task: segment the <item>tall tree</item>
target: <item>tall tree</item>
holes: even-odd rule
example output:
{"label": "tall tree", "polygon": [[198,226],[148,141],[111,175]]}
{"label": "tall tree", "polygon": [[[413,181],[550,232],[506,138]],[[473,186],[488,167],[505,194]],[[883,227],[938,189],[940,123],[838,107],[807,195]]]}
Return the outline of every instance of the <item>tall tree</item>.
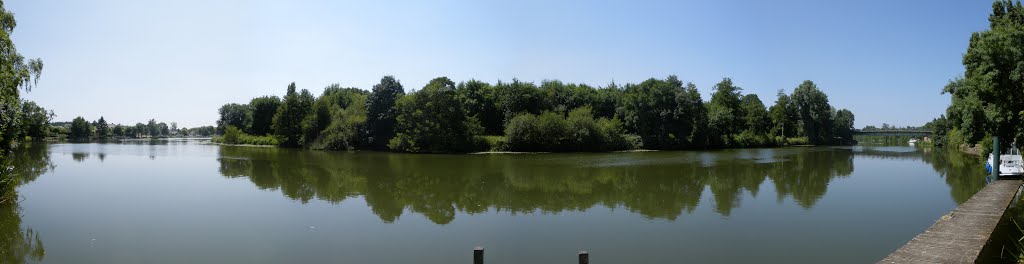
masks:
{"label": "tall tree", "polygon": [[497,91],[495,87],[485,82],[474,80],[460,83],[456,88],[458,96],[468,115],[475,117],[479,120],[484,129],[484,134],[494,135],[498,135],[502,134],[503,120],[502,112],[497,108]]}
{"label": "tall tree", "polygon": [[606,86],[595,91],[594,100],[592,104],[592,111],[596,117],[611,118],[615,117],[618,109],[621,104],[621,99],[623,95],[622,89],[616,84],[613,81]]}
{"label": "tall tree", "polygon": [[707,140],[708,120],[707,110],[699,92],[693,83],[687,83],[685,90],[676,94],[676,101],[677,107],[676,114],[681,120],[680,127],[680,135],[685,136],[689,147],[698,148],[706,147],[708,144]]}
{"label": "tall tree", "polygon": [[799,114],[804,134],[808,139],[811,144],[826,144],[833,140],[832,133],[832,108],[830,105],[826,94],[819,90],[815,84],[811,81],[807,80],[800,84],[793,92],[792,98]]}
{"label": "tall tree", "polygon": [[455,83],[446,77],[439,77],[430,81],[422,90],[405,96],[399,100],[396,107],[399,113],[396,124],[396,135],[389,144],[390,149],[413,152],[464,152],[472,150],[474,137],[478,135],[482,129],[476,119],[467,115],[456,91]]}
{"label": "tall tree", "polygon": [[386,149],[388,143],[394,135],[394,128],[397,116],[397,111],[394,106],[399,98],[405,94],[404,89],[400,82],[392,76],[384,76],[379,83],[373,86],[371,94],[368,96],[366,104],[367,108],[367,134],[369,137],[367,141],[371,148],[378,149]]}
{"label": "tall tree", "polygon": [[[637,85],[627,85],[623,102],[625,116],[624,120],[627,126],[632,128],[641,138],[645,148],[662,149],[680,148],[684,146],[688,137],[692,135],[692,131],[687,131],[684,126],[688,126],[687,121],[693,120],[681,115],[678,97],[681,93],[685,93],[682,82],[675,76],[670,76],[664,80],[652,78]],[[692,102],[692,97],[687,94],[685,102]],[[688,105],[681,108],[692,110],[693,105]]]}
{"label": "tall tree", "polygon": [[833,133],[836,138],[837,142],[832,142],[835,144],[850,144],[854,143],[853,137],[854,123],[855,119],[854,114],[849,110],[845,109],[841,109],[836,112],[834,119],[834,131]]}
{"label": "tall tree", "polygon": [[152,138],[155,138],[160,136],[160,128],[159,124],[154,120],[156,119],[150,119],[147,124],[146,126],[148,131],[148,135]]}
{"label": "tall tree", "polygon": [[160,136],[167,136],[170,134],[170,130],[169,126],[165,123],[164,122],[160,122],[158,125]]}
{"label": "tall tree", "polygon": [[102,116],[97,120],[96,125],[96,129],[97,137],[101,139],[102,139],[106,138],[110,136],[110,132],[109,125]]}
{"label": "tall tree", "polygon": [[53,116],[52,111],[48,111],[44,108],[31,101],[24,101],[22,104],[21,123],[21,127],[20,129],[22,134],[19,138],[29,137],[35,140],[41,140],[46,137],[49,131],[50,123]]}
{"label": "tall tree", "polygon": [[784,138],[792,137],[797,135],[797,124],[799,117],[797,110],[789,95],[780,89],[777,94],[777,99],[774,104],[769,110],[770,117],[772,122],[772,134]]}
{"label": "tall tree", "polygon": [[141,137],[145,135],[148,135],[148,126],[140,122],[136,124],[135,125],[135,133],[138,134],[134,137]]}
{"label": "tall tree", "polygon": [[541,112],[543,103],[544,103],[541,92],[534,83],[522,82],[517,79],[513,79],[512,83],[503,83],[499,81],[496,85],[497,98],[496,100],[497,108],[501,111],[503,116],[502,121],[503,124],[507,123],[515,116],[521,113],[539,114]]}
{"label": "tall tree", "polygon": [[218,127],[218,131],[222,133],[226,126],[231,125],[243,130],[249,130],[249,126],[252,121],[252,114],[248,105],[231,103],[222,106],[218,111],[220,117],[217,122]]}
{"label": "tall tree", "polygon": [[91,131],[89,130],[91,129],[89,123],[82,117],[80,116],[73,119],[70,130],[70,135],[69,135],[71,139],[80,140],[85,140],[89,139]]}
{"label": "tall tree", "polygon": [[248,105],[251,113],[251,124],[247,133],[255,135],[266,135],[273,132],[272,127],[273,116],[276,114],[277,110],[281,103],[281,99],[276,96],[265,96],[261,97],[253,98]]}
{"label": "tall tree", "polygon": [[723,78],[723,80],[715,85],[713,94],[709,103],[709,116],[710,126],[714,129],[717,134],[726,135],[738,134],[745,126],[745,119],[746,115],[742,106],[742,88],[735,86],[730,78]]}
{"label": "tall tree", "polygon": [[307,89],[302,89],[301,92],[296,92],[296,87],[294,82],[288,85],[286,94],[282,103],[273,119],[273,125],[274,133],[277,138],[280,145],[284,147],[300,147],[302,135],[302,122],[311,111],[314,99],[311,93]]}
{"label": "tall tree", "polygon": [[770,126],[770,117],[763,103],[756,94],[747,94],[742,97],[742,109],[745,114],[744,119],[744,129],[751,132],[756,135],[764,135],[768,134]]}
{"label": "tall tree", "polygon": [[119,124],[118,124],[114,126],[112,130],[112,134],[116,137],[121,137],[125,136],[125,127]]}
{"label": "tall tree", "polygon": [[365,97],[357,96],[367,93],[359,88],[343,88],[337,84],[333,84],[326,87],[322,95],[314,100],[311,111],[305,118],[302,123],[303,134],[302,139],[302,145],[308,147],[316,141],[320,141],[324,133],[322,133],[332,122],[333,112],[341,111],[351,104],[353,104],[353,100],[363,100],[365,103]]}
{"label": "tall tree", "polygon": [[963,57],[964,77],[952,80],[942,92],[952,94],[951,101],[946,114],[957,133],[959,139],[952,139],[965,143],[976,143],[987,135],[998,136],[1008,141],[1024,141],[1024,103],[1024,67],[1020,66],[1024,58],[1024,7],[1017,1],[1001,0],[993,2],[992,11],[989,18],[991,28],[971,34],[967,50]]}

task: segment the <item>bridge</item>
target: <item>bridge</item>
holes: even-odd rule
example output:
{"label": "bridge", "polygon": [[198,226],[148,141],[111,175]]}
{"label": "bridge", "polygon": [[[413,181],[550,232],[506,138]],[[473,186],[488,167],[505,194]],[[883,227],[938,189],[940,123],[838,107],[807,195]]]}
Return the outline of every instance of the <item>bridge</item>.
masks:
{"label": "bridge", "polygon": [[859,136],[899,136],[922,137],[931,136],[934,132],[930,130],[873,130],[867,131],[859,130],[855,130],[852,135]]}
{"label": "bridge", "polygon": [[947,215],[943,216],[932,226],[878,263],[974,263],[979,257],[983,249],[992,239],[992,235],[1003,216],[1011,201],[1015,198],[1022,183],[1019,179],[1005,179],[993,181]]}

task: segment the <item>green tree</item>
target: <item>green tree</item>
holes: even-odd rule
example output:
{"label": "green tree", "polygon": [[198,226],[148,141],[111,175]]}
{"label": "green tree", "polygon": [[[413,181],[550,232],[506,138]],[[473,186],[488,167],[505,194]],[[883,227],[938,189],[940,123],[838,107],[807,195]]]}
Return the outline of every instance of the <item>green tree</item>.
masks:
{"label": "green tree", "polygon": [[112,130],[112,134],[116,137],[124,137],[125,135],[125,127],[119,124],[118,124],[114,126]]}
{"label": "green tree", "polygon": [[311,111],[314,99],[312,95],[308,90],[304,89],[300,92],[296,92],[296,87],[294,82],[288,85],[287,92],[283,101],[273,119],[272,124],[275,135],[278,139],[279,144],[284,147],[300,147],[302,136],[302,122]]}
{"label": "green tree", "polygon": [[394,128],[397,116],[397,111],[395,105],[399,98],[405,94],[404,89],[400,82],[392,76],[384,76],[378,84],[374,85],[366,103],[367,109],[367,132],[368,138],[366,141],[372,149],[386,149],[388,143],[395,133]]}
{"label": "green tree", "polygon": [[570,111],[566,119],[567,133],[567,137],[566,148],[576,151],[600,151],[607,147],[606,137],[603,133],[602,129],[598,121],[593,118],[591,107],[587,106],[585,107],[577,108]]}
{"label": "green tree", "polygon": [[503,133],[502,130],[504,125],[503,114],[498,108],[497,101],[497,91],[495,87],[485,82],[474,80],[460,83],[456,88],[458,96],[468,115],[477,118],[484,129],[484,133],[490,135],[499,135]]}
{"label": "green tree", "polygon": [[248,105],[231,103],[222,106],[218,111],[220,117],[217,122],[218,129],[221,133],[226,126],[230,125],[243,130],[247,130],[253,119],[252,114]]}
{"label": "green tree", "polygon": [[963,55],[964,76],[951,81],[942,91],[951,94],[951,101],[946,113],[957,138],[953,141],[973,144],[988,136],[998,136],[1008,141],[1024,141],[1024,93],[1024,67],[1019,66],[1024,59],[1024,6],[1014,1],[1001,0],[993,2],[992,11],[989,18],[991,28],[971,34],[967,52]]}
{"label": "green tree", "polygon": [[522,82],[517,79],[513,79],[512,83],[503,83],[499,81],[496,85],[497,98],[496,103],[498,110],[502,112],[502,123],[508,123],[514,117],[522,113],[540,114],[541,110],[541,106],[544,104],[541,92],[533,83],[526,82]]}
{"label": "green tree", "polygon": [[32,138],[34,140],[41,140],[45,138],[49,132],[50,123],[53,116],[52,111],[48,111],[44,108],[31,101],[25,101],[20,105],[22,106],[21,117],[21,138],[28,137]]}
{"label": "green tree", "polygon": [[623,93],[622,89],[616,84],[613,82],[606,86],[595,91],[593,102],[591,103],[592,109],[596,117],[611,118],[616,116],[619,105],[620,106]]}
{"label": "green tree", "polygon": [[827,144],[833,140],[832,130],[833,122],[833,111],[830,105],[826,94],[819,90],[815,84],[811,81],[807,80],[800,84],[794,91],[792,97],[800,118],[804,135],[806,136],[811,144]]}
{"label": "green tree", "polygon": [[102,116],[101,116],[99,120],[96,121],[96,129],[97,137],[101,139],[104,139],[110,136],[110,132],[109,125]]}
{"label": "green tree", "polygon": [[345,150],[353,150],[359,148],[362,144],[361,140],[363,136],[361,132],[366,123],[367,118],[366,99],[369,95],[365,92],[361,93],[354,93],[350,95],[350,101],[344,109],[339,105],[332,106],[331,113],[331,123],[321,132],[319,138],[309,147],[313,149]]}
{"label": "green tree", "polygon": [[853,137],[854,123],[855,119],[854,114],[850,111],[846,109],[841,109],[836,112],[834,119],[834,123],[835,127],[833,133],[836,138],[837,142],[832,142],[835,144],[851,144],[854,142]]}
{"label": "green tree", "polygon": [[80,116],[73,119],[70,130],[70,138],[77,140],[88,140],[91,132],[89,123],[82,117]]}
{"label": "green tree", "polygon": [[[43,64],[41,60],[37,59],[26,60],[17,50],[11,38],[11,34],[16,26],[14,15],[3,7],[2,1],[0,4],[0,42],[0,162],[5,161],[9,151],[9,147],[20,133],[21,109],[20,89],[29,91],[38,80],[42,70]],[[13,185],[8,184],[10,176],[0,171],[0,203],[4,203],[13,192]]]}
{"label": "green tree", "polygon": [[[17,195],[15,189],[19,182],[17,176],[8,168],[12,167],[11,155],[12,151],[12,144],[19,136],[24,134],[22,122],[22,111],[20,94],[21,88],[28,92],[36,84],[42,71],[43,65],[42,61],[38,59],[26,60],[24,56],[18,52],[11,38],[12,33],[17,24],[13,14],[5,8],[2,1],[0,1],[0,41],[0,205],[15,211]],[[12,259],[24,259],[25,254],[18,253]]]}
{"label": "green tree", "polygon": [[159,134],[161,136],[169,136],[170,134],[170,130],[169,126],[165,123],[164,122],[160,122],[157,126],[158,126]]}
{"label": "green tree", "polygon": [[708,118],[707,109],[696,86],[692,83],[687,83],[685,90],[676,94],[676,114],[681,120],[679,134],[685,136],[689,147],[699,148],[708,146]]}
{"label": "green tree", "polygon": [[273,117],[276,113],[282,101],[276,96],[265,96],[261,97],[253,98],[248,105],[251,113],[251,124],[248,133],[254,135],[262,136],[272,133],[272,125]]}
{"label": "green tree", "polygon": [[586,85],[571,84],[565,84],[558,80],[546,80],[541,83],[540,88],[541,94],[543,101],[543,110],[548,110],[566,114],[570,111],[577,108],[591,105],[596,95],[594,89]]}
{"label": "green tree", "polygon": [[637,85],[627,84],[623,100],[624,118],[626,126],[632,129],[642,138],[644,148],[661,149],[686,148],[696,128],[691,122],[696,118],[688,115],[703,112],[695,109],[696,103],[692,94],[690,94],[677,77],[673,75],[663,80],[651,78]]}
{"label": "green tree", "polygon": [[154,120],[156,119],[150,119],[147,124],[146,126],[148,131],[148,135],[152,138],[155,138],[160,136],[160,128],[159,124]]}
{"label": "green tree", "polygon": [[474,150],[474,140],[482,131],[479,121],[474,117],[468,116],[459,98],[454,82],[446,77],[439,77],[432,80],[421,90],[405,96],[399,100],[396,106],[398,113],[396,121],[396,135],[389,144],[390,149],[412,152],[466,152]]}
{"label": "green tree", "polygon": [[309,146],[322,137],[322,131],[328,128],[333,120],[333,112],[339,111],[346,108],[357,100],[363,100],[359,104],[365,104],[366,92],[357,88],[343,88],[337,84],[333,84],[325,88],[323,94],[314,101],[311,112],[303,121],[302,125],[303,129],[303,145]]}
{"label": "green tree", "polygon": [[140,122],[140,123],[135,124],[135,131],[136,137],[141,137],[145,135],[148,135],[148,126]]}
{"label": "green tree", "polygon": [[522,113],[512,118],[506,126],[506,140],[509,150],[516,151],[553,151],[570,150],[564,145],[569,136],[568,124],[562,114],[548,111],[538,115],[526,113]]}
{"label": "green tree", "polygon": [[780,89],[777,94],[777,99],[774,105],[769,109],[769,113],[772,124],[772,134],[783,138],[783,139],[797,135],[797,123],[799,119],[799,114],[795,105],[789,96]]}
{"label": "green tree", "polygon": [[709,109],[709,113],[710,125],[716,134],[724,136],[737,134],[747,127],[745,120],[746,114],[744,111],[741,92],[742,88],[735,86],[730,78],[723,78],[723,80],[714,86],[714,92],[708,105]]}
{"label": "green tree", "polygon": [[756,94],[747,94],[742,97],[742,107],[745,114],[744,119],[745,129],[757,135],[766,135],[769,133],[770,125],[770,116],[763,103]]}

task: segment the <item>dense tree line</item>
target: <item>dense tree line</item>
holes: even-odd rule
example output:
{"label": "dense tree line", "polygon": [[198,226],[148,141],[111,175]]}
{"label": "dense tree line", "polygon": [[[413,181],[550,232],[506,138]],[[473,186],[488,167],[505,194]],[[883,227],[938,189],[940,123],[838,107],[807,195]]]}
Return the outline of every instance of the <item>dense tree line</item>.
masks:
{"label": "dense tree line", "polygon": [[951,102],[946,111],[945,115],[930,122],[928,126],[935,129],[937,136],[944,139],[952,146],[983,144],[988,152],[991,148],[990,136],[999,136],[1003,142],[1015,141],[1019,142],[1024,141],[1024,67],[1019,66],[1024,59],[1024,8],[1019,1],[1000,0],[993,3],[992,12],[989,17],[990,26],[987,30],[971,33],[969,45],[962,61],[965,68],[963,76],[952,80],[944,87],[943,93],[951,94]]}
{"label": "dense tree line", "polygon": [[133,138],[149,138],[170,137],[174,136],[181,137],[209,137],[216,133],[214,126],[204,126],[192,128],[178,127],[176,122],[172,122],[168,124],[164,122],[158,122],[154,119],[150,119],[147,123],[137,123],[133,125],[112,124],[107,122],[102,116],[97,120],[89,122],[84,117],[78,116],[70,122],[57,122],[50,124],[56,136],[78,141]]}
{"label": "dense tree line", "polygon": [[709,101],[704,101],[694,84],[683,82],[674,76],[621,86],[613,83],[601,88],[547,79],[539,85],[518,80],[491,84],[476,80],[457,83],[446,77],[435,78],[421,89],[408,93],[396,78],[387,75],[369,91],[331,85],[318,97],[292,83],[288,86],[284,97],[266,96],[252,99],[248,104],[228,103],[219,108],[218,132],[223,133],[230,127],[237,128],[229,138],[216,138],[221,142],[239,144],[266,144],[272,142],[283,147],[302,147],[316,149],[363,149],[417,152],[467,152],[487,150],[528,151],[607,151],[639,148],[652,149],[697,149],[731,147],[775,146],[798,142],[804,144],[852,144],[854,114],[846,109],[837,110],[829,104],[828,97],[811,81],[803,82],[789,95],[782,92],[770,108],[755,94],[745,94],[728,77],[715,85]]}

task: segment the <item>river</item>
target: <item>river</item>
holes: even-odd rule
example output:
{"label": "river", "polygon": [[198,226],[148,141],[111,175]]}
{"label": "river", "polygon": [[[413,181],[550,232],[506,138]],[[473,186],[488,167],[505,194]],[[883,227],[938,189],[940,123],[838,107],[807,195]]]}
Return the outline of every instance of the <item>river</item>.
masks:
{"label": "river", "polygon": [[0,236],[5,241],[4,262],[81,263],[471,263],[474,246],[485,246],[486,263],[575,263],[577,251],[586,249],[595,263],[867,263],[877,261],[905,243],[985,186],[985,175],[978,158],[939,149],[900,146],[802,147],[755,149],[613,153],[437,155],[367,152],[336,152],[210,145],[198,140],[171,140],[100,144],[37,144],[19,150],[15,164],[21,178],[19,207],[0,211]]}

